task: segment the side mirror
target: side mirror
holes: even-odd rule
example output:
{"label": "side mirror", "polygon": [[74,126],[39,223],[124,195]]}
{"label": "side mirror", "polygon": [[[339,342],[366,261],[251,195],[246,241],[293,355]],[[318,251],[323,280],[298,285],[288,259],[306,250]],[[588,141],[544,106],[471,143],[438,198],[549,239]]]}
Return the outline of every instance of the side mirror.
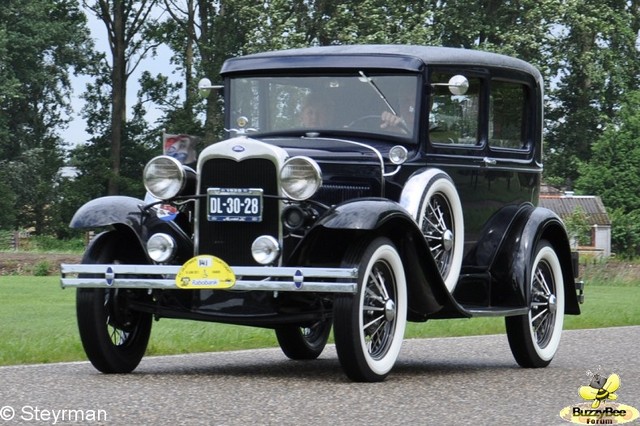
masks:
{"label": "side mirror", "polygon": [[468,80],[465,76],[461,75],[455,75],[449,79],[448,85],[450,92],[454,95],[462,95],[466,94],[469,88],[469,84]]}
{"label": "side mirror", "polygon": [[211,81],[207,78],[202,78],[198,83],[198,91],[201,97],[203,98],[207,98],[210,94],[211,90],[219,90],[223,88],[225,86],[219,85],[212,85]]}
{"label": "side mirror", "polygon": [[461,75],[454,75],[449,79],[448,83],[432,83],[431,86],[448,86],[449,90],[452,95],[463,95],[467,93],[469,86],[468,80],[465,76]]}

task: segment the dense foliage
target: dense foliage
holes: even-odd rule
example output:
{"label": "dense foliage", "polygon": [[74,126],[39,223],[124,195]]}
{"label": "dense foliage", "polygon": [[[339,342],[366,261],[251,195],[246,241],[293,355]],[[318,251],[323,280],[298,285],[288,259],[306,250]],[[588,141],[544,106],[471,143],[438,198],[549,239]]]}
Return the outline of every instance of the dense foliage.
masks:
{"label": "dense foliage", "polygon": [[[126,0],[6,0],[0,13],[0,195],[6,206],[0,214],[0,229],[34,228],[36,233],[56,233],[62,237],[69,235],[66,224],[79,204],[98,196],[117,193],[141,196],[140,173],[145,162],[157,148],[162,132],[200,134],[204,144],[214,143],[221,135],[221,103],[215,92],[205,101],[197,97],[195,84],[204,75],[216,82],[222,61],[232,56],[266,50],[314,45],[365,43],[401,43],[441,45],[495,51],[519,57],[538,66],[546,80],[546,141],[545,180],[552,184],[602,196],[606,207],[621,212],[614,235],[628,235],[630,227],[619,222],[638,211],[637,178],[640,130],[633,128],[640,86],[640,0],[522,0],[514,3],[497,0],[422,1],[332,0]],[[70,148],[59,135],[66,125],[71,73],[82,72],[90,82],[84,94],[88,141]],[[141,60],[151,59],[161,44],[171,50],[174,69],[142,74],[137,104],[127,106],[125,101],[130,75]],[[95,37],[109,38],[109,52],[94,52],[86,22],[90,15],[104,25],[93,29]],[[74,166],[79,174],[72,180],[60,178],[57,172],[62,164]],[[145,122],[145,113],[150,107],[162,113],[158,122]]]}
{"label": "dense foliage", "polygon": [[640,255],[640,194],[638,190],[640,183],[640,90],[627,94],[618,113],[606,125],[602,134],[591,146],[591,160],[580,164],[580,177],[577,182],[577,189],[584,193],[600,195],[604,204],[611,210],[612,228],[612,244],[616,252],[627,257],[634,257]]}
{"label": "dense foliage", "polygon": [[57,135],[66,124],[69,105],[70,85],[70,72],[82,70],[90,56],[90,45],[85,16],[75,0],[40,0],[18,1],[11,0],[3,2],[0,12],[0,180],[4,184],[0,187],[3,203],[1,228],[15,229],[21,226],[33,227],[37,233],[50,232],[55,218],[54,205],[58,201],[55,189],[59,181],[58,171],[63,164],[65,142]]}

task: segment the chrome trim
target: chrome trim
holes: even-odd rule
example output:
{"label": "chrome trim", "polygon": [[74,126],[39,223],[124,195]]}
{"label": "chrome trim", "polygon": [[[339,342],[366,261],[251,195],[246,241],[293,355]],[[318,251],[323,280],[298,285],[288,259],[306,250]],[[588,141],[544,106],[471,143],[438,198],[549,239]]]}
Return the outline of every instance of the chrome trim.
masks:
{"label": "chrome trim", "polygon": [[[289,154],[282,148],[257,140],[244,136],[238,136],[214,144],[207,147],[200,153],[197,164],[197,185],[198,191],[201,186],[202,170],[203,164],[210,159],[222,158],[229,159],[239,162],[247,159],[256,158],[260,158],[272,161],[276,167],[276,177],[278,180],[277,185],[279,189],[279,193],[270,195],[282,196],[280,177],[280,171]],[[200,232],[199,215],[195,213],[194,222],[194,254],[199,253],[199,236]],[[277,238],[282,248],[283,244],[283,226],[281,222],[278,225],[278,234]],[[199,212],[203,202],[197,199],[195,205],[195,212]],[[279,202],[279,209],[281,214],[283,207],[283,203]],[[244,148],[241,151],[238,147]]]}
{"label": "chrome trim", "polygon": [[[384,163],[384,159],[380,151],[373,147],[369,145],[362,143],[349,140],[342,139],[336,138],[312,138],[318,140],[337,141],[362,147],[367,148],[374,152],[374,154],[378,157],[380,164],[380,171],[381,175],[380,176],[382,184],[381,189],[381,196],[384,196],[384,175],[385,170]],[[303,140],[306,137],[302,137]]]}
{"label": "chrome trim", "polygon": [[395,170],[391,172],[384,173],[383,176],[386,177],[393,176],[399,172],[401,170],[402,166],[403,165],[397,165]]}
{"label": "chrome trim", "polygon": [[[342,293],[355,294],[357,287],[358,268],[260,267],[245,267],[240,266],[231,268],[238,279],[230,291],[281,291],[304,292]],[[180,265],[138,265],[116,264],[61,264],[61,288],[114,288],[179,290],[174,279],[181,267]],[[113,278],[114,275],[144,275],[144,278]],[[74,275],[81,274],[90,274],[94,277],[66,277],[70,274]],[[281,278],[284,280],[278,281],[265,280],[260,278],[265,276],[273,278]],[[344,280],[340,282],[324,282],[317,279],[329,279]]]}

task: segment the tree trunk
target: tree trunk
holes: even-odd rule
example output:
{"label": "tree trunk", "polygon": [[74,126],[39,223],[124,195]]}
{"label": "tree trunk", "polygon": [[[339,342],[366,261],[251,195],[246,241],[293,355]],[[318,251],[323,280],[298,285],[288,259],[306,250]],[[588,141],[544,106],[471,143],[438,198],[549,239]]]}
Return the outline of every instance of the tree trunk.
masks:
{"label": "tree trunk", "polygon": [[126,120],[126,60],[125,27],[126,21],[124,0],[115,0],[113,12],[113,39],[112,50],[113,58],[112,79],[113,85],[112,89],[111,158],[111,171],[108,186],[108,195],[117,195],[119,192],[119,181],[121,161],[121,148]]}

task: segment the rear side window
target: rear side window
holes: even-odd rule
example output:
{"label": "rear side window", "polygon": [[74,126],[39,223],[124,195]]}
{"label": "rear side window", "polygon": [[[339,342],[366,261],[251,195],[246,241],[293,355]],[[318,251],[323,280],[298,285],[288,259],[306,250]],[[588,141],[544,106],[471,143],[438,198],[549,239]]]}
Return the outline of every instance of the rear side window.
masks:
{"label": "rear side window", "polygon": [[526,85],[510,82],[494,80],[491,84],[488,137],[490,146],[496,148],[519,149],[526,149],[528,137],[527,109],[528,105],[528,88]]}

